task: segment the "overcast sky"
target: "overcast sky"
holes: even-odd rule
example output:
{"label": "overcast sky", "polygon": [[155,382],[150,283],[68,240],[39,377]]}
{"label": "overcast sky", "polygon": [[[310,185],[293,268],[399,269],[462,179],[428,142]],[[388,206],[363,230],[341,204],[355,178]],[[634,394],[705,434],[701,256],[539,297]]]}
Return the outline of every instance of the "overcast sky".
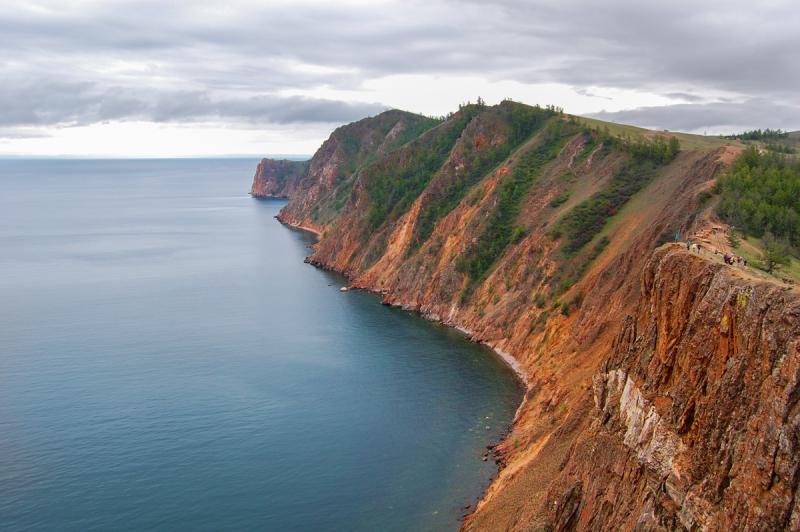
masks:
{"label": "overcast sky", "polygon": [[561,105],[569,112],[661,129],[716,133],[760,127],[800,130],[800,1],[544,1],[342,1],[240,2],[230,0],[210,2],[3,2],[0,15],[0,154],[155,156],[239,154],[311,154],[334,127],[393,107],[439,116],[480,95],[491,104],[507,96],[522,102]]}

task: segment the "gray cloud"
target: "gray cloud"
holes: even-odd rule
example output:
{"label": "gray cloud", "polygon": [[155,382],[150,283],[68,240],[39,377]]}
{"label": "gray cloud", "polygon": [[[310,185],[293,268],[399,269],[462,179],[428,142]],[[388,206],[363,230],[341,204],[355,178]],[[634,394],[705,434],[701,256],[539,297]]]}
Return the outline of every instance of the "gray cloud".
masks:
{"label": "gray cloud", "polygon": [[671,92],[664,95],[667,97],[692,103],[696,103],[701,102],[705,99],[701,96],[694,94],[682,92]]}
{"label": "gray cloud", "polygon": [[44,131],[21,127],[9,127],[11,128],[0,127],[0,141],[5,141],[15,139],[21,139],[44,138],[51,136]]}
{"label": "gray cloud", "polygon": [[662,106],[645,107],[615,112],[607,112],[595,113],[590,116],[608,121],[640,125],[647,128],[681,130],[701,132],[706,130],[713,134],[738,132],[755,126],[789,130],[797,129],[800,122],[800,106],[785,105],[762,99],[754,99],[743,102],[728,103],[718,102],[699,104],[681,104]]}
{"label": "gray cloud", "polygon": [[[800,7],[794,0],[763,3],[712,0],[701,3],[677,0],[668,3],[612,0],[600,4],[574,1],[468,1],[441,0],[352,5],[314,4],[244,4],[228,8],[219,3],[190,2],[172,5],[153,1],[94,3],[71,9],[54,4],[50,9],[6,8],[0,14],[0,67],[4,81],[0,94],[0,124],[82,124],[105,120],[218,121],[225,123],[342,122],[379,111],[380,105],[281,96],[282,90],[320,88],[355,89],[367,80],[394,74],[468,74],[499,80],[566,83],[588,94],[587,87],[640,89],[688,103],[674,106],[673,113],[639,110],[623,116],[666,121],[647,125],[695,129],[714,125],[698,123],[695,111],[715,122],[731,122],[746,117],[760,120],[755,102],[770,102],[794,116],[796,87],[800,86]],[[332,67],[328,70],[295,68],[297,64]],[[735,104],[723,109],[721,95]]]}
{"label": "gray cloud", "polygon": [[0,126],[42,126],[49,125],[72,126],[119,120],[137,120],[159,122],[196,122],[233,121],[252,124],[327,123],[347,122],[378,113],[386,109],[384,105],[372,103],[356,103],[333,100],[269,95],[245,96],[215,96],[203,91],[154,90],[143,88],[104,87],[86,82],[46,82],[46,83],[10,85],[0,86]]}

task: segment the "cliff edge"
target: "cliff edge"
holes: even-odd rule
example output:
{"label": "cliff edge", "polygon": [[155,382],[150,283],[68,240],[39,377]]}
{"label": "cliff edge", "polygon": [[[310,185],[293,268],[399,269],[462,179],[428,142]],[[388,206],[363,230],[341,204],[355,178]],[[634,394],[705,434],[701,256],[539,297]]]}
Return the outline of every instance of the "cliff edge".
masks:
{"label": "cliff edge", "polygon": [[379,292],[385,301],[460,329],[505,355],[524,376],[528,389],[509,436],[496,447],[501,471],[463,527],[470,530],[674,529],[759,530],[799,527],[798,490],[799,307],[797,291],[748,274],[746,268],[723,265],[710,246],[697,253],[671,241],[705,234],[723,225],[713,209],[713,185],[741,148],[721,140],[647,131],[632,139],[552,108],[530,107],[506,100],[498,106],[467,105],[441,121],[394,111],[339,128],[319,150],[278,218],[287,224],[312,228],[321,235],[308,261],[347,275],[352,286]]}
{"label": "cliff edge", "polygon": [[274,159],[263,158],[257,166],[250,193],[253,197],[268,198],[287,198],[296,191],[299,180],[306,174],[308,167],[308,161],[298,161],[282,159],[278,160]]}

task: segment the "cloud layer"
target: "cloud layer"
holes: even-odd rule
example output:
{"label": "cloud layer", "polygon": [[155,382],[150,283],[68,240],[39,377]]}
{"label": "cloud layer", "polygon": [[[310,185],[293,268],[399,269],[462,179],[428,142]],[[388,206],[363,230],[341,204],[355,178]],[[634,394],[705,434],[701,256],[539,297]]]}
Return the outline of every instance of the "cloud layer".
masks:
{"label": "cloud layer", "polygon": [[[217,2],[19,2],[0,11],[0,127],[9,132],[30,127],[60,127],[129,120],[176,123],[210,122],[239,127],[316,123],[341,123],[379,112],[387,105],[362,90],[370,81],[398,75],[469,76],[528,84],[560,83],[588,96],[603,90],[626,89],[663,97],[672,104],[596,115],[658,128],[697,130],[730,127],[767,127],[800,128],[800,59],[800,5],[795,1],[748,2],[712,0],[700,3],[677,0],[668,3],[612,0],[605,2],[495,0],[491,1],[414,0],[401,2]],[[424,102],[426,87],[419,87],[419,100]]]}

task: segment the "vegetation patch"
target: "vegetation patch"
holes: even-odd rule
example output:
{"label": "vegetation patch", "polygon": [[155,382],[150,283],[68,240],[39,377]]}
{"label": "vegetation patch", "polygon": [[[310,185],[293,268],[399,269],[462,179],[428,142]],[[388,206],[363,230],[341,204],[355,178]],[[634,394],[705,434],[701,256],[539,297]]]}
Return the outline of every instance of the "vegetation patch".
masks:
{"label": "vegetation patch", "polygon": [[773,247],[778,248],[782,242],[788,244],[796,253],[800,248],[800,162],[784,155],[773,153],[761,153],[754,147],[748,147],[733,164],[729,171],[719,179],[718,186],[721,196],[718,206],[719,215],[742,232],[759,238],[771,234],[776,242]]}
{"label": "vegetation patch", "polygon": [[632,158],[617,171],[606,188],[577,205],[564,216],[553,233],[554,236],[565,236],[563,250],[568,255],[574,254],[590,241],[601,231],[608,219],[612,216],[636,193],[649,183],[658,167],[671,162],[680,150],[679,142],[674,137],[668,142],[658,137],[655,141],[640,140],[628,143],[620,139],[612,140],[605,140],[604,144],[616,145],[626,150]]}
{"label": "vegetation patch", "polygon": [[475,243],[466,249],[456,262],[456,268],[467,275],[470,281],[467,287],[467,293],[475,283],[485,278],[495,262],[502,254],[508,245],[518,241],[525,236],[525,229],[515,225],[522,200],[539,177],[545,165],[556,158],[569,135],[575,132],[574,126],[565,122],[557,121],[550,123],[544,131],[541,141],[520,157],[518,163],[498,188],[497,201],[481,234]]}
{"label": "vegetation patch", "polygon": [[509,157],[512,151],[543,127],[547,120],[560,112],[556,108],[522,105],[511,102],[504,102],[492,111],[498,113],[499,117],[510,129],[506,141],[494,146],[484,146],[480,149],[474,148],[466,154],[468,158],[465,162],[466,174],[450,181],[433,195],[422,206],[415,229],[414,242],[410,251],[414,251],[426,241],[432,233],[436,223],[454,209],[466,195],[469,190],[494,167]]}
{"label": "vegetation patch", "polygon": [[419,138],[409,143],[380,165],[372,165],[364,170],[370,174],[364,185],[371,204],[367,215],[368,229],[372,230],[379,227],[389,219],[395,219],[405,213],[442,165],[467,124],[482,110],[483,106],[472,104],[463,107],[443,124]]}
{"label": "vegetation patch", "polygon": [[[401,146],[418,137],[428,130],[443,122],[443,118],[435,118],[412,114],[401,111],[390,111],[371,119],[366,119],[359,122],[341,127],[334,134],[344,155],[342,159],[347,164],[341,169],[343,173],[338,179],[353,175],[358,169],[373,163],[380,157],[379,153],[369,147],[388,141],[383,148],[390,150]],[[397,126],[400,117],[404,118],[405,128],[394,138],[389,140],[385,138],[393,128]],[[364,134],[364,128],[375,127],[374,131]]]}
{"label": "vegetation patch", "polygon": [[773,143],[768,143],[764,145],[766,149],[777,153],[790,154],[794,154],[798,151],[793,147],[785,144]]}
{"label": "vegetation patch", "polygon": [[789,134],[779,129],[768,129],[757,129],[731,135],[722,136],[722,138],[729,140],[775,140],[787,138]]}
{"label": "vegetation patch", "polygon": [[553,198],[549,204],[550,208],[556,208],[564,203],[569,199],[570,195],[569,191],[564,191],[559,194]]}

